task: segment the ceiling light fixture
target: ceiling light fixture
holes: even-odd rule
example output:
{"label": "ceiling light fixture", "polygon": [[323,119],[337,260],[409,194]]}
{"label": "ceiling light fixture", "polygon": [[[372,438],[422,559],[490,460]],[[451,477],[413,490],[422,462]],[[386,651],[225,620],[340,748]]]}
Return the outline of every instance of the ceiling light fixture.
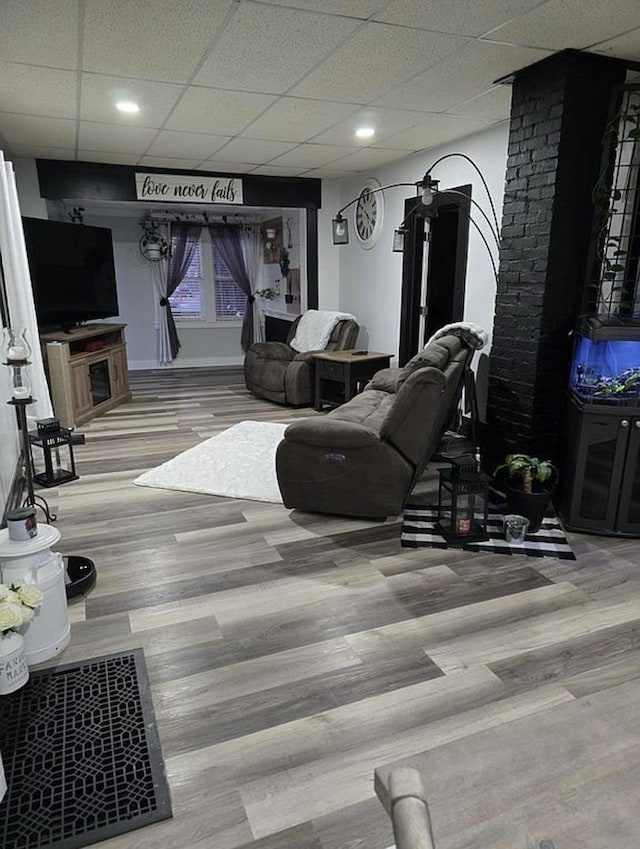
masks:
{"label": "ceiling light fixture", "polygon": [[373,137],[375,134],[375,128],[368,126],[363,126],[356,129],[355,134],[357,138],[362,139],[367,139]]}
{"label": "ceiling light fixture", "polygon": [[119,101],[114,104],[118,110],[125,113],[136,113],[140,111],[139,105],[133,101]]}

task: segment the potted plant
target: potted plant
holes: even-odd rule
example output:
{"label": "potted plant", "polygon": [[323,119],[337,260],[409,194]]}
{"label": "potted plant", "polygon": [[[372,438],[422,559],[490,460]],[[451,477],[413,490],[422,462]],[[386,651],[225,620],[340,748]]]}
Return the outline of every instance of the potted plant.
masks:
{"label": "potted plant", "polygon": [[293,302],[293,296],[290,287],[288,277],[290,266],[290,260],[289,253],[286,247],[282,247],[280,251],[279,262],[281,273],[284,280],[286,290],[284,297],[286,303],[289,304]]}
{"label": "potted plant", "polygon": [[0,695],[5,695],[18,689],[25,684],[29,676],[28,667],[25,660],[23,636],[16,630],[30,621],[33,617],[37,608],[42,604],[43,594],[37,584],[25,583],[21,585],[10,585],[0,584]]}
{"label": "potted plant", "polygon": [[524,516],[529,520],[529,533],[534,533],[539,530],[559,476],[557,468],[548,460],[543,460],[524,454],[508,454],[503,463],[494,470],[494,477],[504,487],[508,512]]}

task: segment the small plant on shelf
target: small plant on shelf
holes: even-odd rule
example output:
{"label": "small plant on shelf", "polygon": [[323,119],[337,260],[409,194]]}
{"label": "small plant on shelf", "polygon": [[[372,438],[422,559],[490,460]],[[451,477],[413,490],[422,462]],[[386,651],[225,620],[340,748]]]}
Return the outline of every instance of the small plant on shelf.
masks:
{"label": "small plant on shelf", "polygon": [[274,287],[267,287],[260,290],[256,290],[255,294],[261,298],[265,300],[273,300],[280,295],[280,288],[278,284]]}

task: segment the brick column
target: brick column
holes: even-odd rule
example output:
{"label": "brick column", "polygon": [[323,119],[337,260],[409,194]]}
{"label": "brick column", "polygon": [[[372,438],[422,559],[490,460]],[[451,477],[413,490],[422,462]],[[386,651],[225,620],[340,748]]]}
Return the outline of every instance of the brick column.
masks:
{"label": "brick column", "polygon": [[502,238],[490,368],[487,415],[487,454],[498,457],[513,449],[556,459],[565,401],[572,348],[571,332],[580,313],[586,277],[593,210],[591,195],[600,170],[602,140],[614,87],[624,81],[625,65],[619,61],[568,49],[517,73],[514,80],[502,226]]}

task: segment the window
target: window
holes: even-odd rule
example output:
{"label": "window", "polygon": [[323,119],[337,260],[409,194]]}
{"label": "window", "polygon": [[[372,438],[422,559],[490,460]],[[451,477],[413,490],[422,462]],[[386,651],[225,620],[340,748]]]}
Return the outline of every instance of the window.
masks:
{"label": "window", "polygon": [[[202,257],[202,242],[200,241],[193,253],[191,261],[184,278],[169,299],[171,309],[175,319],[205,319],[203,288]],[[175,240],[172,240],[172,250],[175,246]]]}
{"label": "window", "polygon": [[193,325],[194,321],[212,323],[218,320],[238,320],[244,317],[246,302],[246,297],[235,282],[207,230],[203,230],[202,235],[183,280],[169,299],[174,318],[179,321]]}

